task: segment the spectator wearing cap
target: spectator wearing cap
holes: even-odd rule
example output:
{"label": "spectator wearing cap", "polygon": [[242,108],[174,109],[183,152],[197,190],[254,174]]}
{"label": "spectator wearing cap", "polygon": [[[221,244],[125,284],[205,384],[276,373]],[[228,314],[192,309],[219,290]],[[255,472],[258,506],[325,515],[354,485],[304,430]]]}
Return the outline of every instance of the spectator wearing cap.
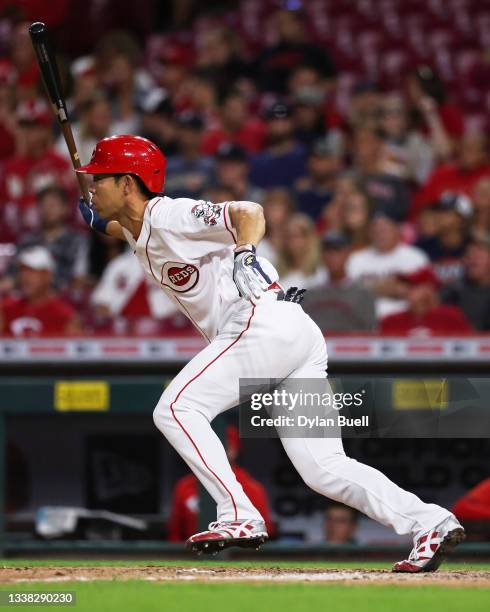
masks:
{"label": "spectator wearing cap", "polygon": [[77,314],[71,306],[60,298],[53,288],[52,284],[55,267],[54,259],[46,248],[40,246],[24,250],[19,257],[17,274],[18,292],[6,296],[0,306],[0,334],[10,336],[26,336],[59,335],[79,332],[80,328]]}
{"label": "spectator wearing cap", "polygon": [[490,163],[487,136],[482,133],[470,132],[463,136],[458,147],[456,160],[438,165],[429,176],[425,185],[415,194],[410,211],[410,219],[415,219],[425,207],[431,206],[444,192],[449,191],[457,193],[464,193],[470,197],[478,181],[485,177],[490,177]]}
{"label": "spectator wearing cap", "polygon": [[230,143],[223,143],[219,148],[216,155],[216,178],[219,184],[232,190],[234,194],[234,200],[243,201],[261,202],[263,198],[264,194],[262,189],[252,186],[249,181],[249,170],[248,157],[246,151],[238,145]]}
{"label": "spectator wearing cap", "polygon": [[219,113],[219,125],[214,129],[208,130],[203,139],[202,149],[205,154],[215,155],[222,144],[229,143],[235,144],[245,149],[248,154],[256,153],[263,149],[266,129],[264,123],[258,116],[250,115],[246,99],[237,91],[231,91],[223,98]]}
{"label": "spectator wearing cap", "polygon": [[363,79],[354,84],[351,94],[348,112],[348,127],[352,131],[362,128],[373,130],[379,128],[379,124],[382,110],[382,102],[383,98],[379,87],[374,81]]}
{"label": "spectator wearing cap", "polygon": [[401,221],[405,218],[410,202],[410,192],[407,182],[397,176],[387,173],[385,168],[386,158],[386,150],[383,138],[383,134],[380,130],[362,127],[356,130],[353,141],[353,169],[373,202],[376,211],[385,212]]}
{"label": "spectator wearing cap", "polygon": [[203,121],[199,116],[189,111],[179,114],[177,134],[178,154],[168,158],[165,191],[166,195],[174,198],[185,197],[199,199],[204,191],[211,183],[214,171],[214,160],[210,157],[201,155],[201,146],[203,127]]}
{"label": "spectator wearing cap", "polygon": [[465,272],[463,278],[443,289],[442,298],[444,303],[459,306],[476,330],[490,332],[490,235],[482,236],[477,234],[469,242],[463,259]]}
{"label": "spectator wearing cap", "polygon": [[17,112],[19,149],[16,154],[5,162],[0,184],[0,240],[13,241],[24,232],[34,229],[38,221],[36,207],[36,194],[47,186],[55,185],[65,188],[72,198],[76,197],[75,179],[71,164],[52,147],[52,114],[45,103],[40,100],[32,100],[19,105]]}
{"label": "spectator wearing cap", "polygon": [[325,234],[322,240],[322,260],[326,273],[327,280],[321,286],[315,287],[306,292],[302,305],[305,311],[317,324],[323,332],[370,331],[376,329],[375,302],[373,294],[358,283],[348,278],[346,270],[346,263],[350,255],[351,243],[347,235],[338,231],[332,230]]}
{"label": "spectator wearing cap", "polygon": [[463,273],[463,264],[462,259],[465,252],[469,237],[470,221],[472,214],[472,204],[468,197],[463,194],[445,192],[434,206],[436,213],[435,225],[436,229],[435,235],[426,237],[422,236],[416,241],[415,245],[420,248],[429,256],[436,274],[442,284],[447,284],[453,282],[460,278]]}
{"label": "spectator wearing cap", "polygon": [[158,84],[166,91],[175,107],[178,113],[185,110],[186,98],[185,88],[188,77],[194,61],[194,57],[191,47],[179,42],[166,39],[155,42],[154,64],[152,72],[155,76]]}
{"label": "spectator wearing cap", "polygon": [[370,230],[371,246],[351,254],[347,262],[347,274],[350,279],[361,283],[376,294],[376,314],[379,319],[390,314],[402,311],[407,307],[404,298],[405,292],[397,277],[401,274],[408,274],[428,265],[430,261],[422,250],[414,246],[403,244],[401,237],[401,228],[397,218],[381,213],[376,213],[370,223]]}
{"label": "spectator wearing cap", "polygon": [[333,80],[336,74],[336,70],[333,60],[325,49],[307,41],[305,17],[301,11],[293,10],[279,10],[273,17],[277,42],[271,46],[265,48],[257,58],[255,67],[260,86],[263,91],[269,91],[282,95],[287,93],[287,82],[292,70],[299,65],[306,65],[315,67],[326,80]]}
{"label": "spectator wearing cap", "polygon": [[294,140],[294,127],[292,121],[290,108],[281,101],[271,106],[266,112],[266,150],[251,157],[251,166],[250,179],[253,184],[265,189],[281,186],[291,188],[298,179],[306,174],[306,149]]}
{"label": "spectator wearing cap", "polygon": [[308,214],[315,222],[331,199],[336,179],[341,168],[341,157],[339,148],[334,141],[327,139],[321,139],[314,144],[309,154],[307,163],[308,175],[297,180],[295,186],[294,193],[297,203],[298,211]]}
{"label": "spectator wearing cap", "polygon": [[294,213],[285,225],[284,241],[278,257],[278,271],[281,285],[286,287],[293,286],[300,288],[308,289],[323,284],[326,280],[326,273],[320,262],[320,253],[319,242],[313,221],[303,213]]}
{"label": "spectator wearing cap", "polygon": [[169,157],[176,155],[178,151],[177,136],[177,127],[173,117],[174,115],[174,108],[169,96],[166,91],[160,88],[155,88],[150,93],[143,101],[141,109],[140,135],[152,141]]}
{"label": "spectator wearing cap", "polygon": [[75,279],[82,277],[85,273],[88,244],[86,236],[68,225],[68,220],[70,213],[70,203],[67,192],[60,187],[52,186],[44,189],[37,195],[36,208],[39,212],[40,226],[38,231],[28,234],[18,243],[17,252],[10,266],[9,273],[12,280],[15,275],[16,263],[24,250],[39,246],[48,249],[55,262],[53,282],[56,289],[61,290],[67,289]]}
{"label": "spectator wearing cap", "polygon": [[426,267],[410,274],[399,275],[399,281],[406,286],[406,297],[408,308],[404,311],[384,317],[381,321],[380,330],[382,334],[393,335],[405,335],[428,336],[432,335],[469,333],[472,329],[471,325],[460,308],[456,306],[441,305],[438,292],[440,285],[438,279],[430,268]]}

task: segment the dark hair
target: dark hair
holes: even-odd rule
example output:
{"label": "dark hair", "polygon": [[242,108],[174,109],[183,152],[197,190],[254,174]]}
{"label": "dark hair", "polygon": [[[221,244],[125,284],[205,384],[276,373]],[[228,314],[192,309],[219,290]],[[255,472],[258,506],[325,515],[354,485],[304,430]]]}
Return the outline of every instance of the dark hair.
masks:
{"label": "dark hair", "polygon": [[140,177],[132,173],[121,173],[117,174],[114,174],[114,177],[117,183],[118,183],[121,177],[129,175],[134,179],[137,185],[139,190],[143,196],[147,199],[151,199],[155,197],[160,194],[155,192],[151,192],[146,186]]}
{"label": "dark hair", "polygon": [[49,185],[38,192],[36,196],[38,201],[43,200],[46,196],[51,195],[58,197],[64,204],[68,203],[69,199],[67,191],[63,188],[55,185]]}

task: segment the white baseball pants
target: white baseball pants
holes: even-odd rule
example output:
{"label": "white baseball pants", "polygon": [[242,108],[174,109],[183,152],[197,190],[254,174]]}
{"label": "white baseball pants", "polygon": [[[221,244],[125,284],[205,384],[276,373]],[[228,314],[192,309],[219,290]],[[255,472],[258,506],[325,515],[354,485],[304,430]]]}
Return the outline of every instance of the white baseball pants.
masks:
{"label": "white baseball pants", "polygon": [[[223,445],[209,424],[215,416],[239,404],[239,378],[326,378],[327,357],[325,341],[320,330],[298,305],[278,300],[272,295],[260,299],[257,304],[237,313],[211,343],[187,364],[164,391],[154,411],[154,423],[181,456],[217,503],[218,520],[257,519],[262,518],[238,483],[229,463]],[[438,505],[424,503],[415,495],[400,488],[379,471],[346,456],[340,438],[283,438],[282,443],[291,461],[307,485],[320,494],[355,508],[386,526],[390,526],[399,534],[413,534],[431,529],[451,514]]]}

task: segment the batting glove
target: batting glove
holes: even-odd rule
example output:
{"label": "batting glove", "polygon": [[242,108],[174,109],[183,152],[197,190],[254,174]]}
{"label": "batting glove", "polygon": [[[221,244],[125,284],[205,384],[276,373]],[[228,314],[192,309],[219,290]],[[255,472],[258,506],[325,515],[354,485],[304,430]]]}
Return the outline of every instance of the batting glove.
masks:
{"label": "batting glove", "polygon": [[108,224],[107,220],[102,219],[94,209],[91,203],[87,203],[84,198],[80,198],[79,203],[79,209],[85,222],[86,222],[89,227],[101,233],[106,233],[106,229]]}
{"label": "batting glove", "polygon": [[243,250],[235,253],[235,259],[233,275],[233,279],[238,289],[240,296],[246,299],[259,299],[262,293],[267,291],[272,282],[268,275],[264,271],[256,258],[255,247],[251,245],[249,249]]}
{"label": "batting glove", "polygon": [[278,293],[277,300],[280,301],[287,301],[299,304],[301,303],[307,290],[303,289],[299,289],[296,287],[290,287],[287,292],[281,291]]}

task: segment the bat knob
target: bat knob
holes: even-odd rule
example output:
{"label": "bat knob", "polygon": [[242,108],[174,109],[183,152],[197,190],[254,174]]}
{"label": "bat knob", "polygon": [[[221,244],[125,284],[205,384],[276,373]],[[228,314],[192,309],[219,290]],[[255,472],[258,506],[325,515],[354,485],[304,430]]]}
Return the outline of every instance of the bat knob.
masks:
{"label": "bat knob", "polygon": [[35,22],[30,25],[29,29],[29,33],[32,35],[37,35],[43,33],[46,29],[46,24],[42,22]]}

